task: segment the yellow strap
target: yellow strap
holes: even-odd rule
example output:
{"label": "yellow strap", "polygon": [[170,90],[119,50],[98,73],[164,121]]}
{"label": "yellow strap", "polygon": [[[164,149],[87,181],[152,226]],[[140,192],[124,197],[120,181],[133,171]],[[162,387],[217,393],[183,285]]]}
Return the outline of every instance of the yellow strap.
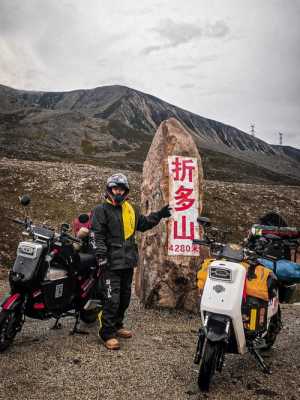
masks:
{"label": "yellow strap", "polygon": [[132,236],[135,232],[135,218],[136,218],[134,209],[133,208],[129,202],[125,201],[122,205],[122,217],[123,221],[124,231],[125,240],[126,240]]}
{"label": "yellow strap", "polygon": [[[132,236],[135,232],[135,218],[136,218],[134,209],[131,204],[127,201],[125,201],[121,204],[122,210],[122,216],[124,231],[125,240],[126,240]],[[107,198],[106,201],[107,203],[112,204],[111,200]]]}
{"label": "yellow strap", "polygon": [[255,330],[256,328],[257,311],[257,310],[253,308],[252,310],[251,308],[250,319],[250,324],[249,329],[251,330]]}
{"label": "yellow strap", "polygon": [[99,330],[101,330],[103,325],[102,322],[103,315],[103,311],[101,308],[100,312],[99,312],[97,317],[99,322]]}

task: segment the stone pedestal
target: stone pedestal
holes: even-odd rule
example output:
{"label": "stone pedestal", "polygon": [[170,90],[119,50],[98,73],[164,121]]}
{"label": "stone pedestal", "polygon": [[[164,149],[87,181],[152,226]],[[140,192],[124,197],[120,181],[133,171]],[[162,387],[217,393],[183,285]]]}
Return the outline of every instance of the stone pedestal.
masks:
{"label": "stone pedestal", "polygon": [[[168,220],[162,220],[160,224],[153,229],[142,234],[139,251],[140,256],[139,267],[136,274],[136,294],[147,307],[155,307],[178,308],[196,312],[197,306],[196,273],[201,262],[200,255],[194,256],[178,255],[174,256],[168,255],[168,224]],[[146,160],[143,167],[143,180],[141,192],[141,211],[145,215],[158,210],[169,202],[169,179],[168,156],[177,156],[191,157],[196,159],[198,167],[198,177],[197,188],[199,193],[198,206],[198,214],[201,214],[203,199],[203,171],[200,155],[191,135],[176,119],[172,118],[161,123],[155,135]],[[201,248],[201,259],[208,254],[207,249]]]}

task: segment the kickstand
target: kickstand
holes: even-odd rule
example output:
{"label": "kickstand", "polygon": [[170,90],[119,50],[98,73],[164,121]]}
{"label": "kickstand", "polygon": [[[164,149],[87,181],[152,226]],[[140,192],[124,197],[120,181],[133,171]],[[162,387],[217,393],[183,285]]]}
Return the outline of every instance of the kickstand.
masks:
{"label": "kickstand", "polygon": [[61,317],[57,318],[56,319],[55,324],[50,328],[54,330],[61,329],[62,329],[62,324],[59,322],[60,318]]}
{"label": "kickstand", "polygon": [[75,323],[73,328],[71,332],[70,331],[70,335],[79,334],[84,334],[88,335],[89,333],[90,332],[83,331],[79,329],[80,321],[80,313],[78,312],[76,312],[75,317]]}
{"label": "kickstand", "polygon": [[257,349],[256,349],[252,347],[249,349],[251,354],[253,354],[256,360],[264,373],[269,374],[271,374],[271,372],[270,368],[265,362],[263,358]]}

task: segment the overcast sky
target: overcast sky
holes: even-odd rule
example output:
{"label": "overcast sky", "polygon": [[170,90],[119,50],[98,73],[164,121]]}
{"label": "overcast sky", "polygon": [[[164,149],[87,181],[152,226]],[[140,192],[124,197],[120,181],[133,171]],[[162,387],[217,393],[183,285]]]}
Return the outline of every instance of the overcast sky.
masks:
{"label": "overcast sky", "polygon": [[300,0],[84,0],[0,0],[0,83],[21,89],[40,90],[68,90],[114,84],[125,85],[154,95],[176,105],[203,116],[233,125],[249,133],[251,121],[255,123],[257,136],[271,143],[278,143],[278,131],[284,132],[284,143],[300,147]]}

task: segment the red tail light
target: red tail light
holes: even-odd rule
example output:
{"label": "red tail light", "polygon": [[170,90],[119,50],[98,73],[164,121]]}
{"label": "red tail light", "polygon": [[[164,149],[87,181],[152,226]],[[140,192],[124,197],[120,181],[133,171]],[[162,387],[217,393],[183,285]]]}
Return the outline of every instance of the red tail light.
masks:
{"label": "red tail light", "polygon": [[33,308],[37,310],[41,310],[45,309],[45,304],[43,303],[35,303],[33,306]]}

